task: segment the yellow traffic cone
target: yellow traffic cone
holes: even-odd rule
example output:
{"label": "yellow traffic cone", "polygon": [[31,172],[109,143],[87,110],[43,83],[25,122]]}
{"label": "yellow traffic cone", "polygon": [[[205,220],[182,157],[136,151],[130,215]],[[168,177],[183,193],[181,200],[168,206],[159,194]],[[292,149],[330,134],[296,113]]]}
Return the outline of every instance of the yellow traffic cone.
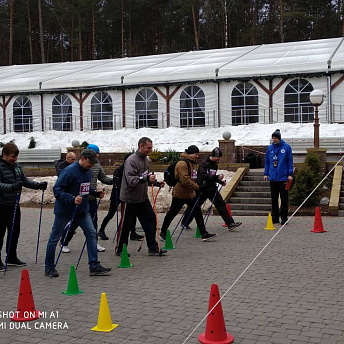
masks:
{"label": "yellow traffic cone", "polygon": [[90,330],[104,332],[109,332],[111,331],[119,325],[117,324],[112,324],[112,321],[110,312],[107,300],[106,293],[102,293],[101,296],[100,306],[99,310],[98,321],[97,325]]}
{"label": "yellow traffic cone", "polygon": [[274,230],[276,229],[273,225],[271,213],[268,214],[268,219],[266,228],[264,229],[269,230]]}

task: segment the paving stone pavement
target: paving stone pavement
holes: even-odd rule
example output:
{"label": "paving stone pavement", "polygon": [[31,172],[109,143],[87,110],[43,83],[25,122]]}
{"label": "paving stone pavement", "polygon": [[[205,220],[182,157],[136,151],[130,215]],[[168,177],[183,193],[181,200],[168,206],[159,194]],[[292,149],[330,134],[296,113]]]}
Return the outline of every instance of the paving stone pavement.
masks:
{"label": "paving stone pavement", "polygon": [[[67,289],[70,266],[77,263],[84,237],[79,228],[70,245],[71,253],[62,254],[57,269],[61,276],[53,279],[44,276],[44,258],[46,245],[53,221],[53,210],[44,208],[38,261],[36,265],[35,259],[39,209],[22,208],[22,231],[19,244],[19,257],[27,262],[36,309],[47,313],[45,318],[27,323],[18,323],[27,328],[13,329],[5,312],[16,311],[19,289],[21,268],[10,267],[5,276],[0,272],[1,305],[0,310],[0,343],[98,343],[118,343],[127,344],[156,343],[170,344],[183,343],[207,313],[211,283],[218,283],[221,295],[230,289],[222,301],[222,305],[227,331],[234,336],[234,343],[247,344],[268,344],[344,343],[344,283],[343,252],[344,226],[342,217],[322,217],[326,233],[310,233],[314,223],[314,217],[293,217],[235,284],[232,285],[274,235],[281,226],[277,225],[277,231],[265,230],[267,217],[236,217],[235,220],[244,222],[241,227],[231,232],[221,226],[223,222],[219,216],[212,216],[208,222],[208,231],[217,233],[218,237],[209,243],[193,237],[196,231],[184,231],[174,251],[169,251],[166,257],[148,257],[146,245],[138,252],[139,242],[130,242],[127,250],[131,253],[130,262],[135,266],[128,269],[119,269],[120,258],[115,256],[112,240],[100,241],[107,251],[98,255],[102,265],[113,268],[109,276],[89,277],[86,251],[77,270],[78,284],[84,294],[68,296],[61,293]],[[120,325],[110,333],[90,331],[97,324],[101,293],[106,293],[113,323]],[[198,343],[197,336],[206,330],[204,321],[185,343]],[[115,224],[113,220],[107,227],[107,234],[113,237]],[[50,329],[46,326],[57,326],[59,322],[68,329]],[[102,210],[99,214],[100,220],[106,215]],[[163,220],[164,214],[159,214],[159,223]]]}

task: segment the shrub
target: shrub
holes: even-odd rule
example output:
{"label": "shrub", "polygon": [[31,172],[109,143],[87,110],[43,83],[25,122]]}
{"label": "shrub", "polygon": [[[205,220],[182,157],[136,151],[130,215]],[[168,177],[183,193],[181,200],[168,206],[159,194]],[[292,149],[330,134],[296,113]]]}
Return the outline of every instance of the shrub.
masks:
{"label": "shrub", "polygon": [[[306,155],[305,163],[295,174],[295,184],[293,188],[290,193],[290,204],[298,206],[303,202],[319,183],[322,179],[321,166],[320,160],[318,154],[311,152]],[[305,203],[305,206],[310,206],[318,204],[320,199],[319,192],[319,187]]]}
{"label": "shrub", "polygon": [[149,154],[149,158],[150,158],[152,162],[156,162],[160,161],[163,155],[161,152],[155,149]]}
{"label": "shrub", "polygon": [[174,150],[170,149],[164,154],[165,156],[163,157],[163,161],[171,164],[179,160],[180,154],[180,153]]}
{"label": "shrub", "polygon": [[29,140],[30,140],[28,148],[31,149],[31,148],[35,148],[36,146],[36,142],[34,137],[30,137]]}

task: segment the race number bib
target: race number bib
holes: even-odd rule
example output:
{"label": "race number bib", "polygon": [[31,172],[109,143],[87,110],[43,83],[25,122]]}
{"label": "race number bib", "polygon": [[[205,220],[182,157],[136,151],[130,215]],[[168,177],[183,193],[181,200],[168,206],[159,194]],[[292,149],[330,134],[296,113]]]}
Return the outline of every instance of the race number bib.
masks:
{"label": "race number bib", "polygon": [[209,173],[211,176],[213,175],[217,175],[216,174],[217,171],[213,169],[211,169],[210,168]]}
{"label": "race number bib", "polygon": [[197,171],[195,170],[193,170],[191,174],[191,179],[197,179]]}
{"label": "race number bib", "polygon": [[82,183],[80,184],[79,195],[81,196],[88,195],[90,190],[90,182],[86,183]]}

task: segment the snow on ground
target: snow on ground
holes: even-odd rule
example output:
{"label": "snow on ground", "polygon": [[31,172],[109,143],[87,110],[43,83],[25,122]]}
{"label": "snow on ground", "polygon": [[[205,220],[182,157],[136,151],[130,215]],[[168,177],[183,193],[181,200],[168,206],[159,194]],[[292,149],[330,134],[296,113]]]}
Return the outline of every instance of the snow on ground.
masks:
{"label": "snow on ground", "polygon": [[[228,126],[219,128],[185,129],[176,128],[158,129],[124,129],[113,131],[107,131],[103,130],[93,131],[62,132],[56,131],[25,133],[9,133],[5,135],[0,135],[0,142],[5,143],[13,139],[20,149],[28,149],[29,137],[34,137],[37,143],[36,148],[41,149],[59,148],[66,153],[66,147],[70,147],[73,140],[77,140],[81,143],[85,141],[96,144],[100,147],[100,152],[126,152],[137,148],[138,139],[146,135],[153,140],[153,148],[162,152],[170,150],[183,151],[191,144],[195,144],[203,151],[210,151],[218,145],[218,140],[222,140],[222,134],[228,130],[231,134],[231,139],[235,140],[237,145],[267,145],[270,141],[271,135],[278,127],[281,131],[282,138],[313,138],[314,127],[312,123],[302,124],[283,123],[273,124],[254,124],[242,126]],[[339,137],[343,136],[341,124],[320,124],[320,137]],[[42,192],[24,188],[21,197],[21,203],[27,203],[32,202],[41,203]],[[166,186],[159,193],[157,205],[158,211],[166,210],[169,206],[171,201],[171,194]],[[47,180],[48,188],[44,196],[44,203],[54,203],[52,189],[57,177],[43,177],[34,179],[40,181]],[[103,201],[109,200],[112,186],[105,186],[107,193]],[[220,171],[225,174],[225,179],[230,180],[233,173],[226,171]],[[158,180],[162,180],[162,173],[156,173]]]}
{"label": "snow on ground", "polygon": [[[256,124],[237,126],[228,126],[217,128],[185,129],[178,128],[156,129],[145,128],[141,129],[124,129],[113,131],[104,130],[67,132],[53,131],[25,133],[9,133],[4,135],[0,135],[0,142],[5,143],[13,139],[20,149],[27,149],[29,144],[29,138],[34,137],[37,143],[36,149],[44,149],[61,148],[62,152],[66,152],[66,147],[70,147],[73,140],[77,140],[81,143],[85,141],[96,144],[100,147],[101,152],[126,152],[136,149],[139,138],[146,136],[153,140],[153,148],[163,152],[170,150],[182,151],[190,145],[195,143],[200,149],[200,151],[211,151],[214,147],[218,146],[218,140],[222,140],[222,135],[225,131],[229,131],[232,135],[231,139],[235,140],[237,145],[268,145],[272,134],[278,127],[281,130],[282,138],[313,138],[313,134],[314,128],[312,123],[302,124],[285,123],[269,124]],[[344,136],[342,131],[343,125],[339,124],[320,124],[320,137],[340,137]]]}

